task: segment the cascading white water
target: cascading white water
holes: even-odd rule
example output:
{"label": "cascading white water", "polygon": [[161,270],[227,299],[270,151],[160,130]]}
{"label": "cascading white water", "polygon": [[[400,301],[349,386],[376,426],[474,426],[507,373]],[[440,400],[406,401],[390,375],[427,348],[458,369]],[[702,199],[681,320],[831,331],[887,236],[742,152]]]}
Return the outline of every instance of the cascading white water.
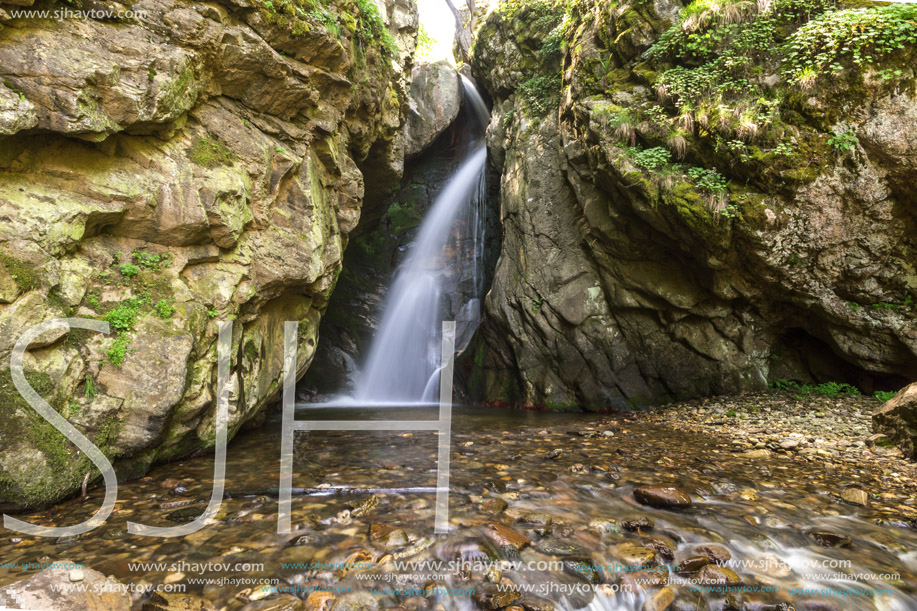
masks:
{"label": "cascading white water", "polygon": [[[480,317],[480,305],[484,287],[483,273],[485,174],[486,150],[482,134],[489,118],[486,106],[471,81],[463,77],[466,113],[469,117],[467,153],[454,174],[438,196],[421,226],[405,260],[399,268],[386,300],[382,320],[357,384],[356,399],[362,402],[430,402],[438,388],[438,371],[440,356],[440,331],[444,311],[453,312],[459,328],[456,346],[461,349]],[[446,296],[444,288],[447,280],[454,284],[471,284],[470,296],[464,303],[443,307]]]}

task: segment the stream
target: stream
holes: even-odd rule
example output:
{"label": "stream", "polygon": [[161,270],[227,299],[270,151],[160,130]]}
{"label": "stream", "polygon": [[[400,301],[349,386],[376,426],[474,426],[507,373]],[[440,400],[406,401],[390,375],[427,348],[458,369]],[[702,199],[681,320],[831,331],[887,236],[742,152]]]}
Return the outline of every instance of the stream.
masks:
{"label": "stream", "polygon": [[[164,527],[192,519],[203,511],[211,490],[213,459],[206,456],[156,467],[145,478],[120,484],[117,509],[103,526],[80,537],[59,540],[4,536],[0,553],[11,564],[69,559],[131,584],[184,584],[198,608],[261,609],[286,592],[307,599],[307,608],[359,609],[498,608],[516,604],[525,609],[913,609],[917,596],[917,533],[889,522],[870,508],[839,503],[825,492],[843,483],[822,469],[781,459],[753,460],[729,453],[729,447],[713,439],[625,416],[556,414],[456,407],[453,419],[449,534],[433,536],[436,432],[345,432],[297,433],[293,486],[292,533],[277,535],[276,490],[279,472],[280,420],[275,416],[263,429],[238,436],[228,447],[226,497],[214,523],[189,536],[157,540],[127,534],[127,520]],[[435,419],[432,407],[297,409],[297,419]],[[68,525],[85,519],[100,505],[104,489],[94,489],[85,498],[19,517],[40,524]],[[691,495],[692,505],[681,509],[654,508],[635,502],[634,487],[647,485],[675,486]],[[693,563],[708,564],[706,584],[692,583],[683,568]],[[726,591],[715,582],[731,568],[740,580]],[[0,570],[0,586],[24,577],[22,572]],[[151,596],[136,592],[138,605]]]}

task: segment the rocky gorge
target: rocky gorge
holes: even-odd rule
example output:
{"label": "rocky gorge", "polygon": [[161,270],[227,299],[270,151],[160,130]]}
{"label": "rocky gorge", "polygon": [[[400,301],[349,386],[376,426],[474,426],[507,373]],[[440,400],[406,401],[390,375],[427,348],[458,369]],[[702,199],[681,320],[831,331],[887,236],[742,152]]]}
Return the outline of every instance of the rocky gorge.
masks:
{"label": "rocky gorge", "polygon": [[[9,0],[0,10],[0,510],[37,525],[73,524],[93,514],[104,492],[98,468],[23,399],[9,367],[16,342],[33,325],[53,318],[104,321],[109,334],[57,327],[38,336],[24,353],[25,380],[115,465],[120,498],[105,524],[84,535],[50,538],[7,532],[0,539],[0,603],[53,609],[438,610],[906,610],[917,598],[913,532],[917,525],[917,201],[912,184],[917,166],[917,8],[858,0],[509,0],[440,6],[442,19],[456,23],[455,62],[424,56],[431,39],[414,0],[73,0]],[[358,427],[293,435],[293,532],[278,531],[284,321],[298,321],[295,419],[415,422],[428,417],[440,370],[439,319],[458,321],[453,421],[433,434]],[[160,540],[127,532],[127,521],[166,526],[191,522],[204,511],[216,476],[217,331],[230,323],[228,476],[220,509],[195,534]],[[357,391],[386,316],[401,307],[401,323],[425,341],[377,354],[409,371],[425,366],[423,395],[362,395]],[[431,278],[405,293],[432,301],[433,323],[392,297],[398,282],[416,268]],[[452,444],[448,530],[429,535],[438,512],[443,439]],[[406,562],[482,561],[488,566],[433,573]],[[438,216],[442,242],[418,261],[418,244]],[[72,584],[104,585],[116,594],[58,597]],[[842,562],[853,575],[805,573],[805,566]],[[485,169],[467,173],[476,150]],[[533,572],[514,563],[555,563]]]}

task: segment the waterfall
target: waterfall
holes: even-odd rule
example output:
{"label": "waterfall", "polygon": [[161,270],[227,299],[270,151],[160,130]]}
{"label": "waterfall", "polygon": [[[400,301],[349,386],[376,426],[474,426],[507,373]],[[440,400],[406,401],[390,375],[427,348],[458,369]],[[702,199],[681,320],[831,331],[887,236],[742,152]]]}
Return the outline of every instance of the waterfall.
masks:
{"label": "waterfall", "polygon": [[483,275],[486,147],[483,136],[489,116],[485,105],[471,81],[463,77],[465,112],[469,120],[464,138],[465,152],[456,170],[434,202],[395,277],[384,304],[383,316],[357,384],[356,399],[362,402],[408,403],[432,401],[438,389],[438,372],[440,357],[440,330],[442,320],[453,319],[457,322],[456,350],[461,350],[468,342],[480,318],[481,303],[485,288]]}

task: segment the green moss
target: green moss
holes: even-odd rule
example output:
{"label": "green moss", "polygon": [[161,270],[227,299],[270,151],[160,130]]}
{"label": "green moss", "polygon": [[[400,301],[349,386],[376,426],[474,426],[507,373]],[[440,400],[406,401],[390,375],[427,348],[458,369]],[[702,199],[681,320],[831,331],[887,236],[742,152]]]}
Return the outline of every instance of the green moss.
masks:
{"label": "green moss", "polygon": [[[41,506],[58,500],[79,485],[81,475],[85,472],[87,460],[74,458],[76,449],[69,440],[36,412],[17,391],[12,382],[12,377],[9,369],[5,368],[0,371],[0,416],[3,420],[4,434],[11,439],[23,441],[41,452],[47,464],[46,468],[38,472],[31,472],[23,480],[15,480],[8,474],[0,475],[0,499],[31,507]],[[58,392],[51,377],[43,372],[26,370],[24,373],[27,383],[55,409],[60,411],[67,402]]]}
{"label": "green moss", "polygon": [[26,292],[31,290],[40,286],[40,280],[33,266],[4,253],[0,255],[0,263],[14,280],[21,291]]}
{"label": "green moss", "polygon": [[189,157],[192,162],[207,168],[212,168],[221,165],[232,165],[235,156],[230,149],[220,142],[207,137],[201,137],[195,140],[188,152]]}

